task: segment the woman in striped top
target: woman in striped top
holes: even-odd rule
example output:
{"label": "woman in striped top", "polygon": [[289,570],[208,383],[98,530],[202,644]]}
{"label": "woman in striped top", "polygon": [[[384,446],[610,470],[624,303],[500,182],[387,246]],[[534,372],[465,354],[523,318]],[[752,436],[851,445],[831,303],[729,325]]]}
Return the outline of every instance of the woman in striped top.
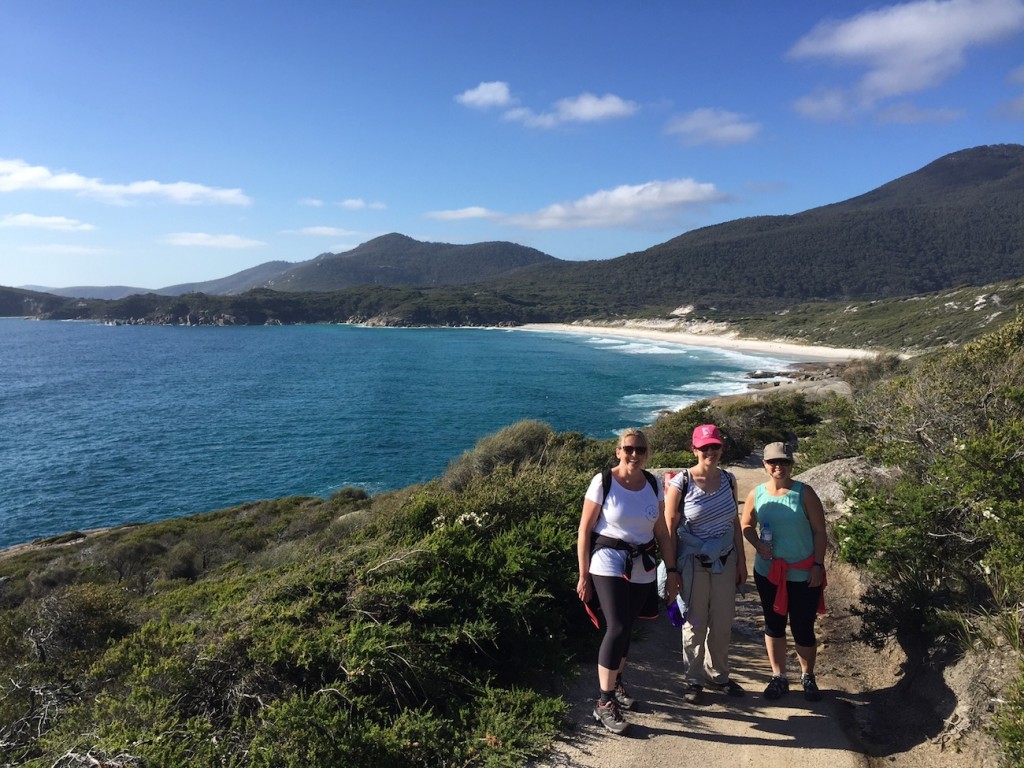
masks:
{"label": "woman in striped top", "polygon": [[686,605],[686,621],[682,630],[682,646],[686,669],[685,699],[693,704],[698,701],[705,685],[712,686],[732,696],[744,696],[743,688],[731,678],[728,656],[737,587],[747,580],[747,564],[740,531],[734,477],[719,467],[723,445],[720,432],[715,425],[701,425],[694,430],[692,444],[697,463],[691,468],[674,476],[666,487],[665,514],[669,530],[677,532],[677,564],[683,584],[682,598]]}

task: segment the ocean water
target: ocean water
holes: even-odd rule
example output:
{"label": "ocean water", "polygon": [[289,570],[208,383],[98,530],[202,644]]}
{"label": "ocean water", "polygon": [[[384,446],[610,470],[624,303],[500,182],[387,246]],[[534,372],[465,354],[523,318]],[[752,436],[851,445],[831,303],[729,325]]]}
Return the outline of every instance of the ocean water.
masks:
{"label": "ocean water", "polygon": [[648,425],[662,409],[677,409],[700,398],[745,390],[747,371],[784,367],[788,359],[609,337],[498,329],[394,329],[336,325],[218,328],[127,326],[1,319],[0,324],[0,548],[65,531],[163,519],[233,506],[247,501],[293,495],[326,496],[343,486],[359,486],[374,494],[438,477],[451,461],[487,435],[524,418],[540,419],[558,430],[609,438],[626,427]]}

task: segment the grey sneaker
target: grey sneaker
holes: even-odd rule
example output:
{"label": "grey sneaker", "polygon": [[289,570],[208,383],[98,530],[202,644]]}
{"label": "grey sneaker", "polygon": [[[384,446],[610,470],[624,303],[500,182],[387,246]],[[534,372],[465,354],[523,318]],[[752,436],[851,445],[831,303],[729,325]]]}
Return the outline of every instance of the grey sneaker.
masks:
{"label": "grey sneaker", "polygon": [[690,681],[684,688],[683,695],[684,700],[689,703],[697,703],[700,699],[703,689],[702,685]]}
{"label": "grey sneaker", "polygon": [[770,681],[764,692],[764,698],[771,700],[778,699],[789,692],[789,684],[787,678],[779,676],[773,676]]}
{"label": "grey sneaker", "polygon": [[801,682],[804,692],[804,696],[807,701],[816,702],[821,700],[822,695],[816,683],[813,673],[804,673],[801,678]]}
{"label": "grey sneaker", "polygon": [[621,679],[616,682],[614,690],[613,696],[619,705],[620,709],[628,711],[634,707],[635,699],[629,696],[625,689]]}
{"label": "grey sneaker", "polygon": [[739,698],[745,695],[744,689],[734,680],[730,679],[721,687],[721,690],[731,697]]}
{"label": "grey sneaker", "polygon": [[603,705],[599,699],[593,711],[593,716],[596,721],[601,724],[609,731],[615,734],[621,734],[627,729],[629,724],[625,721],[621,713],[619,705],[616,700],[613,698]]}

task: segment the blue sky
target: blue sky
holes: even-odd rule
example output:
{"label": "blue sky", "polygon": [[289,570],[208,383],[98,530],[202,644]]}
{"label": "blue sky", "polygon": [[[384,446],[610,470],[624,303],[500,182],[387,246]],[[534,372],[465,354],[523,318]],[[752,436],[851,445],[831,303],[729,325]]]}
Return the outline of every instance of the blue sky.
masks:
{"label": "blue sky", "polygon": [[707,3],[661,0],[630,3],[571,0],[307,2],[0,0],[0,286],[126,285],[150,288],[219,278],[270,260],[303,261],[324,252],[341,252],[389,231],[437,242],[515,241],[563,259],[605,259],[651,247],[691,229],[753,215],[794,213],[859,195],[960,148],[1024,141],[1024,0],[925,0],[885,5],[841,0]]}

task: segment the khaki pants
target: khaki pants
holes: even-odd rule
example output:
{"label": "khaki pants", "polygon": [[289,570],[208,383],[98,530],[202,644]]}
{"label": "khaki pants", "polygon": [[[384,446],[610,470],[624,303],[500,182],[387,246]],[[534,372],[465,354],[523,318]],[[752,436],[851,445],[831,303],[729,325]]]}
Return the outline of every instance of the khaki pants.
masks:
{"label": "khaki pants", "polygon": [[688,620],[682,630],[682,649],[686,670],[686,681],[702,685],[707,684],[722,685],[728,682],[730,670],[728,656],[733,618],[735,614],[736,576],[737,553],[734,548],[725,562],[721,573],[712,574],[710,567],[705,567],[695,560],[692,586],[688,608]]}

